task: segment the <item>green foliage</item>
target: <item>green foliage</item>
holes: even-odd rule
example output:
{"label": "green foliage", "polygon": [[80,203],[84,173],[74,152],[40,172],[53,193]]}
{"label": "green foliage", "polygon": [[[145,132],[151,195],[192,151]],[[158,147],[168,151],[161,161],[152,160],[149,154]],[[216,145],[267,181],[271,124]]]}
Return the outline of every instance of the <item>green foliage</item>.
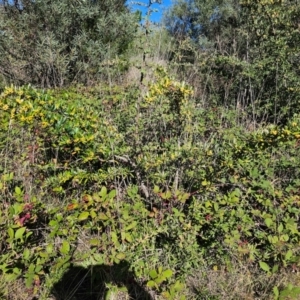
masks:
{"label": "green foliage", "polygon": [[126,6],[124,0],[102,0],[100,1],[79,1],[72,3],[68,1],[53,1],[49,2],[41,1],[2,1],[0,27],[0,58],[1,74],[13,83],[22,84],[32,84],[42,87],[64,86],[76,82],[86,83],[90,84],[94,82],[107,71],[108,66],[115,66],[119,68],[123,60],[122,56],[128,48],[135,34],[137,19],[136,15],[130,13]]}
{"label": "green foliage", "polygon": [[[295,113],[299,113],[299,69],[299,28],[298,24],[299,12],[299,6],[292,1],[261,1],[179,1],[171,8],[166,21],[167,26],[173,35],[179,34],[177,55],[176,62],[184,65],[183,77],[190,73],[203,87],[202,97],[206,98],[209,105],[217,105],[237,108],[255,122],[264,121],[283,124]],[[183,56],[193,57],[187,61]],[[186,62],[190,63],[186,66]]]}
{"label": "green foliage", "polygon": [[240,10],[239,1],[229,0],[202,1],[198,0],[179,0],[174,3],[166,14],[165,19],[166,26],[170,33],[175,36],[179,40],[189,37],[199,46],[205,50],[216,47],[220,50],[224,51],[229,50],[230,43],[234,41],[236,37],[232,35],[239,23],[240,16],[239,13]]}
{"label": "green foliage", "polygon": [[[142,96],[136,87],[102,87],[88,90],[82,87],[65,90],[40,91],[29,87],[17,88],[13,86],[5,88],[0,97],[0,131],[2,156],[0,162],[2,175],[0,180],[1,204],[0,222],[2,255],[0,262],[1,276],[6,283],[20,279],[37,296],[49,293],[51,287],[73,263],[81,266],[100,265],[117,265],[126,260],[137,278],[147,287],[166,299],[185,299],[187,276],[195,269],[206,268],[218,270],[225,266],[229,273],[232,268],[232,257],[257,267],[269,277],[299,267],[299,239],[298,220],[300,199],[298,195],[300,162],[299,155],[300,122],[297,114],[284,126],[270,125],[250,132],[236,125],[236,115],[231,111],[200,108],[191,88],[187,83],[177,81],[164,70],[158,68],[155,81],[149,84],[148,91]],[[287,285],[277,287],[277,296],[299,292],[295,283],[292,288]]]}

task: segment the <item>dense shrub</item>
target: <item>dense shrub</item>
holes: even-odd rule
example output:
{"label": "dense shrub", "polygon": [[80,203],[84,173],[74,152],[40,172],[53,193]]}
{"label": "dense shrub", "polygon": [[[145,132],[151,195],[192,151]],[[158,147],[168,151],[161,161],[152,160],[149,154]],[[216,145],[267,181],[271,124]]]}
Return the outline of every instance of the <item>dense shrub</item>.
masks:
{"label": "dense shrub", "polygon": [[68,85],[75,82],[89,84],[93,83],[111,72],[110,68],[121,71],[127,64],[124,60],[124,56],[135,35],[138,20],[138,16],[129,12],[124,0],[78,1],[72,3],[68,1],[32,1],[28,0],[18,1],[0,1],[1,16],[0,23],[0,72],[8,82],[16,84],[31,84],[41,87],[59,87]]}
{"label": "dense shrub", "polygon": [[[267,276],[299,269],[299,251],[299,155],[300,121],[296,115],[285,127],[271,125],[250,132],[236,125],[236,116],[233,112],[217,109],[202,109],[194,98],[191,87],[174,79],[161,69],[157,69],[157,79],[149,85],[148,92],[142,96],[136,87],[101,87],[88,90],[82,87],[65,90],[40,91],[27,87],[20,88],[6,87],[0,97],[1,139],[1,208],[0,221],[2,254],[0,264],[1,276],[5,282],[20,279],[27,287],[27,294],[47,297],[53,285],[70,266],[116,265],[125,260],[141,284],[168,299],[185,298],[185,280],[195,269],[234,270],[233,258],[266,272]],[[275,286],[275,293],[287,292],[283,286]]]}

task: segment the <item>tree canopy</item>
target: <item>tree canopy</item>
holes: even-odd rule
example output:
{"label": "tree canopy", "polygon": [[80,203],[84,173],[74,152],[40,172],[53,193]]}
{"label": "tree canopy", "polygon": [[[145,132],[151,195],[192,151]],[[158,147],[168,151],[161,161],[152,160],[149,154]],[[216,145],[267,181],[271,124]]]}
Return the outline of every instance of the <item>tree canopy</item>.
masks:
{"label": "tree canopy", "polygon": [[133,37],[136,29],[136,15],[132,14],[126,6],[124,0],[100,0],[86,1],[76,0],[72,1],[60,0],[43,1],[19,0],[10,1],[2,0],[1,4],[2,12],[0,18],[0,73],[11,81],[21,84],[30,83],[43,87],[62,86],[74,82],[88,82],[97,79],[102,70],[101,63],[105,60],[110,60],[125,52]]}
{"label": "tree canopy", "polygon": [[226,105],[241,106],[249,110],[255,119],[266,119],[278,122],[298,111],[300,107],[298,103],[300,87],[298,78],[299,74],[299,32],[300,6],[297,1],[279,0],[257,0],[253,1],[221,0],[208,1],[192,0],[178,0],[166,15],[166,25],[172,36],[183,39],[189,38],[195,47],[195,51],[211,56],[206,65],[214,86],[206,85],[213,90],[219,101],[225,101]]}

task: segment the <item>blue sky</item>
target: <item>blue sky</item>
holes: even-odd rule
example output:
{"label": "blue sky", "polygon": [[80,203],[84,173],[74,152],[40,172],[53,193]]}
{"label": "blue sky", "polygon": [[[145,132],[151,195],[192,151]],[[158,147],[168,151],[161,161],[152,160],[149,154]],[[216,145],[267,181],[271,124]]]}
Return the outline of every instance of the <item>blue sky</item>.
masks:
{"label": "blue sky", "polygon": [[[151,16],[151,20],[154,22],[158,22],[160,21],[164,10],[168,8],[171,4],[171,0],[160,0],[163,2],[160,4],[156,4],[158,3],[152,4],[151,8],[153,9],[157,9],[159,11],[157,12],[153,12]],[[143,15],[145,15],[147,10],[147,8],[133,3],[139,2],[144,4],[147,5],[149,4],[149,0],[129,0],[127,1],[130,7],[132,7],[133,11],[137,10],[141,10],[143,13]]]}

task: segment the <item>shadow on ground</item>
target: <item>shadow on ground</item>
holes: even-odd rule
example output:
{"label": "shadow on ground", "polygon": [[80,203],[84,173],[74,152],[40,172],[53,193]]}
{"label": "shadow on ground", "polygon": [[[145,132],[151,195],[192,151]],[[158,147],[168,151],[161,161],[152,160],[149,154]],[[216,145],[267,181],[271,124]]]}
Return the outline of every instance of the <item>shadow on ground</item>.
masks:
{"label": "shadow on ground", "polygon": [[[53,286],[51,293],[55,300],[100,300],[104,299],[111,300],[109,299],[122,300],[132,299],[141,300],[153,300],[152,296],[136,281],[133,273],[129,271],[129,266],[128,262],[123,262],[114,266],[101,265],[91,266],[87,268],[76,266],[71,267],[63,276],[60,281]],[[107,285],[111,285],[121,287],[126,287],[128,292],[116,295],[112,298],[109,297]]]}

